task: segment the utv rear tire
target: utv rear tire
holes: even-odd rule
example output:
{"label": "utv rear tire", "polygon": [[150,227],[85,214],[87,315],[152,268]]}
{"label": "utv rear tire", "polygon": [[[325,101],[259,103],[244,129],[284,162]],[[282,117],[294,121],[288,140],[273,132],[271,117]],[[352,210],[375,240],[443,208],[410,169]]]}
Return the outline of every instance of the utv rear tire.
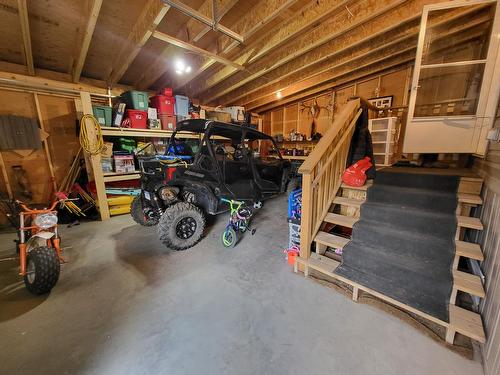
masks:
{"label": "utv rear tire", "polygon": [[157,225],[159,221],[159,217],[157,215],[153,215],[153,217],[149,216],[145,213],[143,208],[141,196],[139,195],[134,198],[131,204],[131,215],[134,221],[139,224],[143,226],[152,226]]}
{"label": "utv rear tire", "polygon": [[164,245],[174,250],[185,250],[195,245],[202,237],[205,227],[205,217],[202,211],[197,207],[190,203],[184,202],[180,202],[167,208],[161,216],[158,227],[158,231],[160,239]]}
{"label": "utv rear tire", "polygon": [[26,261],[27,269],[27,273],[24,277],[24,282],[27,289],[30,292],[37,295],[48,293],[54,287],[58,280],[60,272],[60,263],[56,253],[55,249],[44,246],[33,249],[29,252]]}

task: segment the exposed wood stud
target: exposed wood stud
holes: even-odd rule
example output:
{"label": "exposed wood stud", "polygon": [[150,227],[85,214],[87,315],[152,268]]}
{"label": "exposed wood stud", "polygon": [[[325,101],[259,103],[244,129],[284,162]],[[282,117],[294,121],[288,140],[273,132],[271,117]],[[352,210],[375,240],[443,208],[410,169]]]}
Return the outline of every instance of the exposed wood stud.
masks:
{"label": "exposed wood stud", "polygon": [[35,72],[33,58],[30,33],[29,20],[27,5],[27,0],[18,0],[18,8],[20,21],[23,40],[24,53],[29,75],[35,75]]}
{"label": "exposed wood stud", "polygon": [[103,0],[93,0],[92,6],[90,10],[89,16],[83,37],[81,45],[72,73],[73,82],[78,82],[84,65],[87,54],[92,38]]}

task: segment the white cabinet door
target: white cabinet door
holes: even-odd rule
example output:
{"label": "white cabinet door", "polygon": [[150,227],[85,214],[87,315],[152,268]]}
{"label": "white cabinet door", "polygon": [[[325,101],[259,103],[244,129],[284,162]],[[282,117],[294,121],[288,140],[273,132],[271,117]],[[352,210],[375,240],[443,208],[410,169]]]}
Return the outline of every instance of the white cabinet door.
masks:
{"label": "white cabinet door", "polygon": [[498,102],[498,86],[499,72],[495,70],[495,63],[498,58],[499,33],[500,29],[497,2],[486,0],[455,1],[425,6],[422,15],[415,65],[409,104],[408,117],[403,149],[404,153],[480,153],[484,147],[486,128],[491,127],[494,114],[493,95]]}

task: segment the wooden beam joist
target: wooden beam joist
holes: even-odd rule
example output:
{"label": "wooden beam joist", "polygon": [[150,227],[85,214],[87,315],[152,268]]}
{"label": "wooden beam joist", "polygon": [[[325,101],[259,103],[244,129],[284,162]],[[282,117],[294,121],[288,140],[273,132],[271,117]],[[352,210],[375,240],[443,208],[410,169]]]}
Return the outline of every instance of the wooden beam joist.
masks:
{"label": "wooden beam joist", "polygon": [[[313,90],[313,92],[324,91],[325,85],[330,88],[340,84],[339,79],[346,80],[352,80],[352,76],[359,72],[368,70],[372,74],[377,73],[371,68],[378,67],[382,70],[389,68],[384,64],[389,64],[390,67],[414,62],[414,55],[416,48],[416,41],[417,35],[413,36],[415,42],[410,44],[408,40],[401,40],[396,44],[388,45],[370,50],[356,57],[356,59],[345,61],[325,69],[307,78],[302,79],[282,90],[282,99],[278,101],[274,94],[271,94],[247,105],[247,110],[254,110],[264,108],[273,107],[278,103],[289,102],[291,98],[302,97]],[[455,37],[458,43],[468,42],[482,35],[481,31],[473,30],[477,25],[471,26],[462,24],[462,28],[450,31],[439,38],[443,40],[452,36]],[[396,58],[402,58],[398,65]]]}
{"label": "wooden beam joist", "polygon": [[[153,85],[170,67],[164,62],[170,60],[175,51],[175,47],[169,44],[164,48],[151,65],[150,69],[145,70],[141,77],[136,81],[134,85],[143,89],[146,89]],[[177,33],[177,39],[185,40],[187,36],[189,42],[196,42],[202,38],[206,33],[212,29],[204,24],[202,24],[195,19],[190,18],[187,22],[184,28]],[[219,18],[223,16],[237,3],[237,0],[216,0]],[[200,7],[198,11],[203,14],[211,16],[213,0],[206,0]],[[192,73],[189,77],[190,77],[197,73]],[[216,62],[210,59],[208,60]]]}
{"label": "wooden beam joist", "polygon": [[[318,49],[300,57],[260,78],[253,81],[229,95],[223,96],[219,101],[224,104],[235,103],[239,105],[248,106],[252,102],[275,93],[308,77],[318,74],[325,69],[333,68],[332,64],[333,58],[337,65],[345,61],[345,57],[356,56],[348,51],[355,52],[358,57],[363,53],[369,53],[398,43],[406,39],[410,43],[414,43],[413,39],[417,37],[420,28],[419,15],[410,14],[400,14],[402,20],[396,25],[387,17],[382,17],[367,23],[353,30],[347,34],[342,35]],[[472,10],[459,8],[433,18],[429,25],[438,26],[458,17],[466,17]],[[460,31],[464,28],[465,23],[449,29],[447,35],[455,30]],[[484,22],[484,18],[466,25],[470,28],[478,22]]]}
{"label": "wooden beam joist", "polygon": [[[253,7],[247,16],[236,23],[233,27],[244,35],[245,43],[245,48],[243,54],[248,56],[248,51],[255,42],[261,39],[260,38],[250,44],[247,42],[255,36],[261,30],[287,10],[299,0],[285,0],[271,1],[263,0]],[[238,63],[240,62],[234,59],[233,53],[236,52],[236,47],[240,44],[235,41],[230,40],[223,36],[219,38],[218,44],[222,46],[222,56],[229,58]],[[174,88],[178,89],[187,85],[200,75],[206,71],[217,62],[214,60],[208,59],[203,65],[198,68],[196,72],[178,83]],[[193,93],[193,87],[186,87]]]}
{"label": "wooden beam joist", "polygon": [[110,75],[109,82],[111,86],[115,85],[121,78],[147,41],[151,36],[153,32],[167,13],[170,7],[165,5],[159,0],[150,0],[142,11],[123,45],[123,46],[114,63],[114,68]]}
{"label": "wooden beam joist", "polygon": [[82,71],[89,48],[90,44],[95,28],[103,0],[93,0],[93,2],[89,14],[89,18],[84,32],[82,41],[78,55],[72,71],[73,82],[78,82]]}
{"label": "wooden beam joist", "polygon": [[184,4],[174,0],[163,0],[164,3],[191,17],[192,17],[216,30],[217,30],[231,38],[239,43],[243,43],[244,37],[237,33],[222,25],[221,25],[212,18],[208,17],[204,14]]}
{"label": "wooden beam joist", "polygon": [[[375,0],[362,0],[352,5],[350,12],[354,15],[346,20],[346,14],[342,13],[338,13],[333,17],[310,31],[302,34],[267,56],[266,59],[260,59],[250,64],[246,65],[247,71],[233,75],[211,89],[207,90],[201,97],[203,99],[209,98],[211,100],[218,98],[240,87],[301,56],[319,47],[343,34],[348,32],[355,28],[395,9],[402,10],[407,7],[409,2],[419,3],[419,10],[422,6],[422,1],[414,0],[393,0],[382,2]],[[201,89],[212,84],[212,79],[207,79],[207,83]]]}
{"label": "wooden beam joist", "polygon": [[21,27],[23,42],[24,52],[26,63],[27,68],[30,75],[34,75],[35,71],[32,51],[30,31],[29,23],[29,19],[27,5],[27,0],[18,0],[18,9]]}
{"label": "wooden beam joist", "polygon": [[223,64],[230,65],[236,69],[240,70],[244,70],[244,67],[216,54],[198,47],[190,43],[181,40],[158,31],[153,32],[153,37],[179,47],[198,54],[205,56]]}

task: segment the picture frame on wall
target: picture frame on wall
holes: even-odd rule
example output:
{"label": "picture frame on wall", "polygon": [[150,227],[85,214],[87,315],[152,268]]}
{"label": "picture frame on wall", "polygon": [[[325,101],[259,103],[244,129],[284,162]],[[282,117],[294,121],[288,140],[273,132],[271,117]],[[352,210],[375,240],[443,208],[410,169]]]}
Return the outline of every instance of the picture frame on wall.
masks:
{"label": "picture frame on wall", "polygon": [[393,95],[389,95],[391,96],[387,96],[372,98],[368,99],[368,102],[378,108],[388,108],[392,106],[393,99]]}

